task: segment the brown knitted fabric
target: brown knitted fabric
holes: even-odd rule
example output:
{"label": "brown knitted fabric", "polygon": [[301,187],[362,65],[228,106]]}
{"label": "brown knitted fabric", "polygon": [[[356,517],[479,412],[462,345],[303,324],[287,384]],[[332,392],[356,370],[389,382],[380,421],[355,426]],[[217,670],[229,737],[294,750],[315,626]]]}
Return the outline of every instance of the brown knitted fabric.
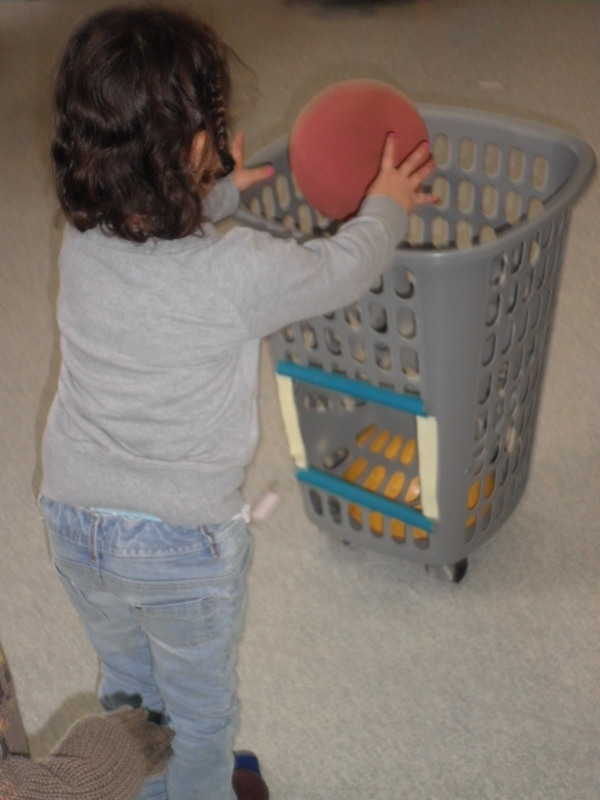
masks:
{"label": "brown knitted fabric", "polygon": [[29,755],[27,738],[18,707],[11,673],[1,648],[0,649],[0,759],[4,752],[23,755]]}
{"label": "brown knitted fabric", "polygon": [[[171,752],[172,731],[147,721],[145,712],[141,709],[124,708],[109,714],[84,718],[75,723],[47,758],[34,761],[22,755],[15,755],[12,750],[12,741],[19,742],[24,734],[22,723],[15,705],[8,670],[5,663],[0,692],[4,691],[4,700],[0,695],[0,731],[5,731],[0,758],[0,800],[119,800],[134,800],[146,778],[151,774],[162,771]],[[19,731],[19,735],[13,739],[13,731]]]}

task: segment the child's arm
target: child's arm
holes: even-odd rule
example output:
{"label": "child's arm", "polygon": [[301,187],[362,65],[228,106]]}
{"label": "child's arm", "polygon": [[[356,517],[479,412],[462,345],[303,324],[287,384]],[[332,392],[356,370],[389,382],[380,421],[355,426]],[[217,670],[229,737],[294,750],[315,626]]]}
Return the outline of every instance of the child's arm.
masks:
{"label": "child's arm", "polygon": [[232,215],[237,209],[239,205],[239,196],[240,192],[256,183],[273,176],[273,167],[269,165],[252,168],[244,167],[244,148],[243,133],[239,132],[234,138],[231,149],[231,153],[234,160],[235,166],[231,174],[215,183],[203,200],[204,217],[215,223]]}
{"label": "child's arm", "polygon": [[273,176],[274,172],[274,168],[270,165],[265,165],[253,168],[249,168],[244,165],[244,136],[242,132],[238,132],[234,137],[231,148],[231,154],[235,162],[235,166],[231,174],[234,181],[241,192],[248,188],[255,183],[265,180]]}
{"label": "child's arm", "polygon": [[[389,136],[384,145],[379,172],[369,187],[357,214],[347,222],[331,237],[315,237],[301,244],[292,239],[282,240],[260,232],[240,229],[232,231],[222,247],[237,277],[228,286],[229,295],[238,308],[251,336],[265,336],[294,321],[340,308],[359,299],[391,262],[395,248],[406,234],[409,214],[416,206],[437,201],[435,195],[421,190],[421,184],[435,169],[427,146],[418,147],[398,168],[394,167],[394,140]],[[249,171],[256,180],[265,175],[263,167],[257,171]],[[243,260],[239,261],[238,250],[245,252]],[[229,243],[235,246],[229,255]]]}

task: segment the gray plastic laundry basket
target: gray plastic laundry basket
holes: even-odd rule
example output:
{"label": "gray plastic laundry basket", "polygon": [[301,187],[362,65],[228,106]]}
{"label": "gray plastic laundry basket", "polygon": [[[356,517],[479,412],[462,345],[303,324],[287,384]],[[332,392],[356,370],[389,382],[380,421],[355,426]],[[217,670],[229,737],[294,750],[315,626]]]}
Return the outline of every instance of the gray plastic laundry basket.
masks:
{"label": "gray plastic laundry basket", "polygon": [[[442,199],[440,206],[419,208],[410,218],[407,241],[397,249],[391,266],[366,296],[351,306],[289,326],[269,339],[276,366],[282,408],[308,517],[320,527],[349,542],[422,563],[456,581],[465,573],[468,554],[496,532],[518,503],[527,481],[543,376],[570,213],[595,168],[594,154],[582,140],[547,127],[491,114],[420,105],[437,165],[431,184]],[[336,226],[307,206],[290,177],[285,137],[257,154],[255,163],[269,161],[276,167],[273,181],[245,192],[238,221],[279,235],[301,239],[331,235]]]}

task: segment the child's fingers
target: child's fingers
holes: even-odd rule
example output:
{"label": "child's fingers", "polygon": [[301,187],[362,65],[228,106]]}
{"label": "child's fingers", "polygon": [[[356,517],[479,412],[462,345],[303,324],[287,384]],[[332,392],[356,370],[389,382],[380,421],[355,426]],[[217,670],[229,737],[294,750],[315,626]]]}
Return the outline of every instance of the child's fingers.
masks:
{"label": "child's fingers", "polygon": [[271,165],[265,165],[248,170],[252,175],[254,183],[271,178],[275,173],[275,168]]}
{"label": "child's fingers", "polygon": [[395,150],[396,138],[394,132],[389,132],[386,137],[380,163],[380,171],[387,171],[395,169]]}
{"label": "child's fingers", "polygon": [[417,193],[414,198],[415,206],[434,204],[434,205],[440,203],[440,198],[438,195],[431,193]]}
{"label": "child's fingers", "polygon": [[435,163],[430,157],[425,163],[413,170],[410,176],[411,183],[416,186],[417,186],[433,173],[436,167]]}
{"label": "child's fingers", "polygon": [[402,163],[399,168],[407,175],[411,175],[428,163],[432,163],[431,155],[429,145],[427,142],[423,142],[412,151]]}

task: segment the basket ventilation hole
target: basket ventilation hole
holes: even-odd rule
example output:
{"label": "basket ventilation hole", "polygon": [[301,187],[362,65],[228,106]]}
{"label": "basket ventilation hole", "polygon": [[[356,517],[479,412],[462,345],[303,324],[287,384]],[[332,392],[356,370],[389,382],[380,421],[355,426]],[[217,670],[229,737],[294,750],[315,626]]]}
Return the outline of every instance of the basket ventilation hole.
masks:
{"label": "basket ventilation hole", "polygon": [[403,374],[410,380],[416,380],[419,376],[419,364],[417,351],[410,348],[402,348],[400,352],[400,361]]}
{"label": "basket ventilation hole", "polygon": [[514,183],[522,183],[525,176],[525,157],[521,149],[513,148],[508,152],[507,168],[508,178]]}
{"label": "basket ventilation hole", "polygon": [[374,356],[375,362],[378,368],[384,371],[390,371],[392,367],[392,358],[390,349],[385,345],[377,343],[374,347]]}
{"label": "basket ventilation hole", "polygon": [[417,324],[415,315],[411,309],[400,307],[397,312],[397,329],[400,336],[405,339],[412,339],[416,336],[417,330]]}
{"label": "basket ventilation hole", "polygon": [[467,544],[474,538],[476,530],[476,515],[469,515],[465,523],[465,540]]}
{"label": "basket ventilation hole", "polygon": [[497,240],[497,235],[495,229],[490,225],[485,224],[480,227],[479,232],[479,243],[484,244]]}
{"label": "basket ventilation hole", "polygon": [[487,415],[483,414],[475,419],[475,424],[474,435],[475,441],[481,441],[485,436],[487,429]]}
{"label": "basket ventilation hole", "polygon": [[476,146],[474,141],[470,138],[465,137],[460,140],[458,152],[458,165],[463,171],[470,172],[475,168],[476,160]]}
{"label": "basket ventilation hole", "polygon": [[254,215],[259,216],[263,216],[261,203],[257,197],[252,197],[249,203],[249,209]]}
{"label": "basket ventilation hole", "polygon": [[523,282],[523,288],[521,300],[524,304],[529,299],[533,287],[534,279],[534,273],[532,269],[529,269],[525,278]]}
{"label": "basket ventilation hole", "polygon": [[434,136],[432,143],[432,149],[433,157],[437,166],[440,168],[444,168],[450,165],[452,155],[451,150],[451,145],[448,136],[444,134],[438,134]]}
{"label": "basket ventilation hole", "polygon": [[281,208],[285,210],[289,209],[290,203],[290,197],[289,182],[283,173],[279,173],[275,180],[275,191],[278,202]]}
{"label": "basket ventilation hole", "polygon": [[371,303],[369,306],[369,320],[371,328],[375,331],[381,333],[385,333],[387,330],[387,315],[384,307],[377,303]]}
{"label": "basket ventilation hole", "polygon": [[399,452],[402,445],[403,439],[401,435],[397,434],[392,437],[392,438],[387,445],[384,451],[384,457],[390,461],[396,458]]}
{"label": "basket ventilation hole", "polygon": [[467,509],[472,510],[476,507],[479,500],[480,488],[479,482],[474,482],[471,486],[468,492],[467,501]]}
{"label": "basket ventilation hole", "polygon": [[411,481],[408,487],[404,497],[404,502],[408,504],[413,505],[419,501],[421,496],[421,491],[419,478],[416,475]]}
{"label": "basket ventilation hole", "polygon": [[508,381],[509,373],[509,362],[504,360],[501,364],[498,370],[497,381],[497,389],[499,394],[503,393],[506,387]]}
{"label": "basket ventilation hole", "polygon": [[340,447],[323,457],[323,463],[324,467],[329,470],[333,470],[345,461],[350,453],[346,447]]}
{"label": "basket ventilation hole", "polygon": [[449,225],[446,219],[440,215],[433,218],[431,225],[431,241],[435,248],[443,248],[448,246],[449,242]]}
{"label": "basket ventilation hole", "polygon": [[348,511],[349,521],[352,528],[356,530],[362,530],[362,515],[360,507],[355,504],[350,504],[348,507]]}
{"label": "basket ventilation hole", "polygon": [[417,528],[412,528],[412,534],[413,540],[417,546],[423,548],[427,546],[429,540],[428,533],[424,530]]}
{"label": "basket ventilation hole", "polygon": [[308,410],[317,412],[318,413],[326,413],[330,407],[330,400],[324,395],[320,395],[315,392],[306,391],[303,395],[301,400],[302,406]]}
{"label": "basket ventilation hole", "polygon": [[325,343],[329,352],[335,355],[341,355],[342,351],[342,346],[341,341],[338,335],[335,330],[329,328],[325,328],[324,333]]}
{"label": "basket ventilation hole", "polygon": [[317,338],[316,333],[313,327],[305,322],[301,324],[301,333],[303,345],[307,349],[313,350],[317,348]]}
{"label": "basket ventilation hole", "polygon": [[356,330],[360,329],[361,325],[361,310],[357,304],[352,304],[354,305],[349,306],[344,309],[344,318],[346,322],[352,329]]}
{"label": "basket ventilation hole", "polygon": [[487,326],[493,325],[496,321],[498,317],[500,308],[500,295],[497,293],[493,293],[490,297],[488,301],[488,305],[486,313],[485,321]]}
{"label": "basket ventilation hole", "polygon": [[385,476],[385,468],[379,464],[373,468],[367,476],[363,485],[367,489],[371,492],[376,492]]}
{"label": "basket ventilation hole", "polygon": [[393,472],[383,491],[383,496],[388,498],[388,500],[395,500],[400,494],[404,485],[405,480],[405,476],[403,472]]}
{"label": "basket ventilation hole", "polygon": [[383,534],[383,516],[381,512],[370,512],[369,517],[369,528],[372,534],[380,538]]}
{"label": "basket ventilation hole", "polygon": [[450,185],[447,179],[439,175],[434,178],[432,185],[432,192],[439,197],[439,203],[437,204],[437,208],[442,208],[446,209],[449,207],[450,195]]}
{"label": "basket ventilation hole", "polygon": [[513,323],[509,320],[504,326],[501,333],[500,338],[500,353],[504,355],[509,351],[512,342],[514,327]]}
{"label": "basket ventilation hole", "polygon": [[402,521],[392,518],[390,522],[390,534],[393,540],[398,543],[404,543],[406,539],[406,525]]}
{"label": "basket ventilation hole", "polygon": [[425,231],[423,219],[417,213],[411,213],[408,218],[408,228],[406,236],[406,243],[413,247],[417,247],[424,244],[425,240]]}
{"label": "basket ventilation hole", "polygon": [[505,200],[505,213],[506,221],[510,224],[516,224],[521,217],[523,212],[523,204],[520,196],[515,190],[510,190],[506,193]]}
{"label": "basket ventilation hole", "polygon": [[366,359],[366,350],[364,342],[360,339],[356,338],[352,338],[350,341],[350,350],[352,357],[358,362],[363,364]]}
{"label": "basket ventilation hole", "polygon": [[495,348],[496,338],[494,334],[490,334],[485,341],[483,350],[482,359],[482,366],[488,366],[492,362],[495,352]]}
{"label": "basket ventilation hole", "polygon": [[511,270],[513,273],[518,271],[521,266],[522,265],[525,251],[524,243],[520,242],[513,251],[512,255],[511,266]]}
{"label": "basket ventilation hole", "polygon": [[400,455],[400,462],[407,466],[412,462],[416,452],[416,443],[414,439],[409,439],[405,444]]}
{"label": "basket ventilation hole", "polygon": [[483,531],[485,531],[489,525],[491,519],[492,505],[488,504],[482,509],[481,516],[482,523],[481,526]]}
{"label": "basket ventilation hole", "polygon": [[394,472],[391,476],[383,492],[384,496],[389,499],[396,499],[400,494],[404,486],[405,480],[405,475],[401,472]]}
{"label": "basket ventilation hole", "polygon": [[489,219],[494,219],[498,216],[499,204],[499,194],[497,189],[493,185],[487,184],[483,187],[481,200],[482,212]]}
{"label": "basket ventilation hole", "polygon": [[534,188],[539,191],[543,190],[546,186],[549,175],[549,165],[547,160],[541,155],[537,155],[532,159],[531,174],[531,182]]}
{"label": "basket ventilation hole", "polygon": [[493,142],[489,142],[485,144],[483,151],[483,169],[487,176],[492,177],[496,177],[500,174],[501,154],[500,146]]}
{"label": "basket ventilation hole", "polygon": [[538,262],[540,258],[541,253],[541,249],[539,243],[534,239],[532,239],[529,244],[528,255],[528,261],[531,266],[535,266]]}
{"label": "basket ventilation hole", "polygon": [[532,217],[536,217],[544,211],[544,205],[541,200],[537,197],[530,197],[527,206],[527,218],[532,220]]}
{"label": "basket ventilation hole", "polygon": [[473,185],[469,180],[462,180],[458,183],[457,190],[457,197],[456,199],[458,208],[460,212],[466,215],[471,214],[474,209],[474,201],[475,193]]}
{"label": "basket ventilation hole", "polygon": [[516,338],[517,342],[521,343],[528,329],[528,313],[527,309],[518,323],[517,322]]}
{"label": "basket ventilation hole", "polygon": [[514,310],[517,304],[518,294],[518,283],[515,282],[510,289],[507,298],[506,310],[508,314],[511,314]]}
{"label": "basket ventilation hole", "polygon": [[390,432],[386,430],[381,430],[377,435],[371,442],[369,446],[370,451],[375,454],[380,452],[386,444],[390,436]]}
{"label": "basket ventilation hole", "polygon": [[315,513],[319,516],[323,516],[323,507],[322,500],[320,494],[313,489],[310,489],[309,494],[309,498],[313,509]]}
{"label": "basket ventilation hole", "polygon": [[264,216],[269,219],[273,219],[275,215],[275,198],[272,189],[268,186],[264,186],[262,190],[262,208]]}
{"label": "basket ventilation hole", "polygon": [[395,274],[395,283],[394,288],[397,295],[403,299],[407,300],[412,298],[415,293],[415,281],[413,273],[407,269],[402,270],[397,270]]}
{"label": "basket ventilation hole", "polygon": [[478,403],[483,404],[489,399],[491,392],[491,387],[492,381],[491,374],[488,373],[481,378],[480,388],[478,398]]}
{"label": "basket ventilation hole", "polygon": [[490,278],[490,285],[495,286],[499,286],[504,282],[507,263],[508,260],[506,254],[502,253],[495,257],[492,263]]}
{"label": "basket ventilation hole", "polygon": [[299,206],[297,213],[298,221],[298,226],[303,233],[309,234],[313,232],[314,225],[312,212],[309,206],[305,202]]}
{"label": "basket ventilation hole", "polygon": [[373,283],[369,288],[369,292],[373,294],[380,294],[383,292],[384,286],[383,280],[383,276],[380,275]]}
{"label": "basket ventilation hole", "polygon": [[471,224],[465,220],[459,220],[456,224],[455,242],[457,248],[462,250],[471,247],[473,244],[473,229]]}
{"label": "basket ventilation hole", "polygon": [[328,507],[330,515],[332,519],[336,524],[340,524],[342,520],[341,505],[338,499],[330,496],[328,499]]}
{"label": "basket ventilation hole", "polygon": [[356,483],[367,467],[367,459],[360,457],[350,464],[343,475],[343,479],[351,483]]}

